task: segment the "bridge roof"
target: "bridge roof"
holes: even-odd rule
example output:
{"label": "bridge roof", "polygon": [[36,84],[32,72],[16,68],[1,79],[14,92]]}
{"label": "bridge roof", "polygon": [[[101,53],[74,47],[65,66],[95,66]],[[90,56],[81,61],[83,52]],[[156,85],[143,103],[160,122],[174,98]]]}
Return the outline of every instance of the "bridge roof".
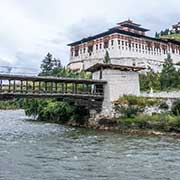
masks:
{"label": "bridge roof", "polygon": [[123,71],[132,71],[137,72],[143,70],[147,69],[146,68],[140,67],[131,66],[127,66],[112,64],[104,64],[98,63],[94,65],[87,69],[87,71],[91,72],[95,72],[100,70],[103,69],[113,69]]}
{"label": "bridge roof", "polygon": [[4,74],[0,74],[0,80],[17,80],[22,81],[20,80],[24,81],[27,80],[32,81],[30,80],[35,81],[57,82],[74,83],[78,83],[95,84],[105,84],[108,82],[101,80],[92,80],[77,78],[78,79],[72,78],[56,77],[46,76],[48,77],[44,76],[30,76],[14,75]]}

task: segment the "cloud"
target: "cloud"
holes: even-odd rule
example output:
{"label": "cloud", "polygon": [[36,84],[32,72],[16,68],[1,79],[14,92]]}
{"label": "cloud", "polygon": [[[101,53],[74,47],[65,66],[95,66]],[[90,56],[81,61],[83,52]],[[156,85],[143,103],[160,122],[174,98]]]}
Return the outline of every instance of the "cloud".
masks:
{"label": "cloud", "polygon": [[0,1],[0,22],[1,20],[0,29],[0,65],[8,64],[9,65],[26,66],[36,68],[40,66],[41,61],[48,52],[50,52],[56,57],[62,60],[62,64],[67,64],[69,59],[69,49],[66,45],[71,42],[104,31],[114,26],[116,23],[128,18],[132,19],[146,27],[152,30],[151,35],[160,30],[166,28],[179,21],[180,13],[179,8],[180,4],[180,0],[145,0],[136,0],[138,1],[130,0],[97,0],[86,1],[82,0],[34,0],[29,1],[15,0]]}

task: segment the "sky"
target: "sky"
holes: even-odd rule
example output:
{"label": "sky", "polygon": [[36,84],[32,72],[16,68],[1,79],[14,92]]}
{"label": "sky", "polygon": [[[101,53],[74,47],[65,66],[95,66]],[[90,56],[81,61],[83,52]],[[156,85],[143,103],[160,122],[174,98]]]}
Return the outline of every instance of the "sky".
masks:
{"label": "sky", "polygon": [[159,32],[163,29],[171,27],[171,25],[180,21],[180,13],[179,9],[180,5],[180,0],[102,0],[89,0],[91,1],[83,0],[0,0],[0,66],[8,66],[25,67],[39,69],[41,62],[45,55],[49,52],[53,54],[53,56],[61,60],[63,65],[67,64],[69,60],[69,48],[67,44],[85,37],[100,33],[116,25],[116,23],[120,22],[129,18],[137,23],[142,24],[143,27],[150,29],[149,35],[154,36],[155,32]]}

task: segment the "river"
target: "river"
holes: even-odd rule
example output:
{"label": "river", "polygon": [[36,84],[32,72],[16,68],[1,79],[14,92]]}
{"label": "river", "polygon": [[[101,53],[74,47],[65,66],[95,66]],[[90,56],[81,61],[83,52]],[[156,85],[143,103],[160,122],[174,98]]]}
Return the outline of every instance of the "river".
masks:
{"label": "river", "polygon": [[62,126],[62,125],[38,122],[30,120],[26,117],[23,111],[20,110],[16,111],[0,111],[0,180],[157,180],[180,180],[180,140],[178,139],[167,137],[149,137],[121,135],[121,134],[110,132],[97,132],[92,130],[78,129]]}

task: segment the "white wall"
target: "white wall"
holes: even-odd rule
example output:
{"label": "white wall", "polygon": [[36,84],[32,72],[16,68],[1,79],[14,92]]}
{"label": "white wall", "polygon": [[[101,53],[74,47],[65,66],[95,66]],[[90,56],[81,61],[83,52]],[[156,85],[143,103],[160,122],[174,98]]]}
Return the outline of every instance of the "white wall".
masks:
{"label": "white wall", "polygon": [[[136,43],[134,43],[134,48],[131,47],[131,50],[128,45],[126,47],[126,40],[121,40],[117,38],[112,39],[114,42],[112,46],[111,41],[110,39],[109,44],[109,48],[105,49],[104,48],[103,42],[101,42],[102,46],[101,50],[99,45],[98,44],[98,49],[96,49],[96,45],[94,45],[92,54],[90,57],[87,51],[87,46],[86,49],[86,53],[83,53],[82,49],[80,54],[80,49],[79,51],[79,56],[76,57],[74,56],[70,58],[70,66],[68,66],[72,69],[76,69],[78,66],[81,71],[83,67],[85,69],[86,69],[94,64],[103,62],[104,57],[107,49],[108,53],[109,52],[110,57],[115,64],[126,65],[132,66],[135,62],[136,66],[138,66],[145,67],[150,66],[156,71],[160,70],[165,58],[167,57],[167,53],[170,53],[173,60],[175,64],[180,61],[180,52],[176,51],[173,54],[171,49],[168,50],[166,54],[164,54],[162,48],[161,51],[157,50],[156,51],[152,50],[150,52],[146,49],[144,45]],[[139,44],[138,45],[136,50],[135,44]],[[120,44],[118,43],[120,40]],[[124,45],[122,44],[124,41]],[[75,65],[76,63],[77,61],[77,65]]]}
{"label": "white wall", "polygon": [[[105,69],[107,70],[103,70],[102,75],[102,80],[108,81],[104,88],[104,99],[102,111],[103,115],[111,116],[111,113],[113,116],[113,113],[112,102],[116,100],[121,96],[130,94],[133,95],[137,95],[137,97],[140,93],[139,79],[139,75],[138,72],[125,71],[115,70]],[[100,71],[96,71],[98,72],[93,73],[93,79],[99,79],[100,75]]]}

